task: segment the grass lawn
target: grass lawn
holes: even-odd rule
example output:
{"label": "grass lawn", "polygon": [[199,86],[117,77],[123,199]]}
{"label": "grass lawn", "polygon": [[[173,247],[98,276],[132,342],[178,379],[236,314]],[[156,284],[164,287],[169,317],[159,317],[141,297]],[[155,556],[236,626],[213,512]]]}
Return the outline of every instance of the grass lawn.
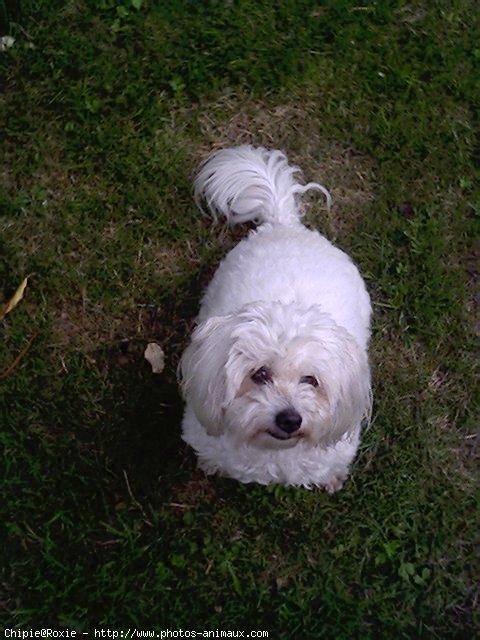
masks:
{"label": "grass lawn", "polygon": [[[0,52],[1,85],[0,102],[0,304],[9,299],[26,276],[30,276],[23,300],[0,322],[0,449],[2,456],[0,491],[0,626],[69,628],[87,632],[97,628],[268,630],[271,638],[377,639],[472,638],[479,632],[478,605],[478,382],[474,342],[480,332],[478,280],[478,106],[480,99],[480,16],[474,0],[401,1],[307,0],[68,0],[1,2],[2,34],[16,39]],[[306,179],[319,181],[330,189],[335,203],[328,215],[319,199],[312,198],[306,220],[354,257],[366,278],[375,307],[371,353],[375,394],[374,419],[345,488],[333,497],[323,492],[244,485],[225,479],[204,477],[180,436],[182,405],[176,382],[176,365],[189,336],[202,290],[222,256],[246,231],[213,226],[198,214],[192,201],[191,182],[196,166],[212,149],[247,142],[282,149],[304,169]],[[155,376],[142,354],[149,341],[159,342],[166,354],[166,370]]]}

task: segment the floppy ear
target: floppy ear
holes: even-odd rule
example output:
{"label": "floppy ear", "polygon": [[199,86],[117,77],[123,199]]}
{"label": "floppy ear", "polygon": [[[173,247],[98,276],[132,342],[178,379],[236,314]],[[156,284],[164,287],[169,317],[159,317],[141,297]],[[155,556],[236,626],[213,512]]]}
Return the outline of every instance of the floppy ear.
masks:
{"label": "floppy ear", "polygon": [[336,442],[343,436],[359,428],[364,421],[370,421],[372,400],[370,370],[367,353],[347,331],[340,327],[324,314],[315,311],[316,316],[311,319],[308,326],[314,341],[310,347],[313,354],[313,371],[317,373],[327,396],[330,415],[324,441]]}
{"label": "floppy ear", "polygon": [[223,410],[231,399],[229,397],[226,365],[232,341],[231,333],[232,327],[232,316],[211,317],[197,326],[192,335],[191,342],[182,356],[179,366],[179,371],[183,395],[185,399],[191,406],[198,420],[210,435],[220,435],[224,429],[222,422],[223,418]]}
{"label": "floppy ear", "polygon": [[365,421],[370,422],[372,400],[369,365],[367,354],[357,346],[352,344],[348,350],[344,352],[343,357],[337,365],[337,374],[333,390],[333,419],[332,432],[338,437],[359,427]]}

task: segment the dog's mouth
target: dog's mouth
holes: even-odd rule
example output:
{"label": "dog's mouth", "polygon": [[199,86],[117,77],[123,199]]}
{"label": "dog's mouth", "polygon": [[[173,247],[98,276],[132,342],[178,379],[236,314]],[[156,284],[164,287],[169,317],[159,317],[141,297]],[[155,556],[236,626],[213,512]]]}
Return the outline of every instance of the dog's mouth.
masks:
{"label": "dog's mouth", "polygon": [[290,440],[301,437],[302,434],[297,431],[290,434],[280,429],[270,428],[265,431],[272,437],[278,440],[285,441]]}
{"label": "dog's mouth", "polygon": [[305,437],[305,433],[297,431],[290,434],[273,425],[258,430],[254,435],[255,444],[261,448],[276,450],[294,447],[300,441]]}

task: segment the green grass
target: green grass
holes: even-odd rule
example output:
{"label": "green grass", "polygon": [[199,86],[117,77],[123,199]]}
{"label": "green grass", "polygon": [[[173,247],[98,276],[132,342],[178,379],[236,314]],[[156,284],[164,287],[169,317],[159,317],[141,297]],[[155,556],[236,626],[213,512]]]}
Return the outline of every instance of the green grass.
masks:
{"label": "green grass", "polygon": [[[0,171],[0,293],[6,301],[26,275],[32,274],[23,301],[1,322],[0,376],[33,337],[31,347],[0,383],[2,478],[0,485],[1,626],[96,628],[266,629],[272,638],[472,638],[478,630],[478,495],[476,488],[478,398],[474,342],[478,329],[478,189],[479,19],[475,2],[328,1],[190,1],[78,0],[66,3],[31,1],[1,5],[3,32],[16,38],[13,48],[0,53],[4,90],[0,97],[2,167]],[[175,380],[176,364],[187,341],[202,289],[221,258],[244,233],[212,226],[196,212],[190,192],[194,167],[214,147],[247,142],[283,149],[306,173],[329,187],[336,202],[330,215],[314,200],[306,220],[353,255],[367,279],[376,310],[372,354],[375,400],[374,421],[364,440],[350,480],[339,494],[243,485],[224,479],[203,477],[179,435],[182,407]],[[142,355],[150,340],[159,341],[168,356],[165,373],[154,377]]]}

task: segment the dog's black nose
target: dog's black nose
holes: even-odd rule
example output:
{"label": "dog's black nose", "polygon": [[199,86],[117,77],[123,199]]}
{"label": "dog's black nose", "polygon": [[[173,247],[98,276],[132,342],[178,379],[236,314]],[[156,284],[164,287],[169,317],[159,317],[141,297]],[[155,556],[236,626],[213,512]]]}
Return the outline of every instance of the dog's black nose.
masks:
{"label": "dog's black nose", "polygon": [[275,418],[275,422],[278,427],[285,432],[289,434],[294,432],[300,428],[302,421],[302,417],[296,410],[292,408],[288,408],[278,413]]}

